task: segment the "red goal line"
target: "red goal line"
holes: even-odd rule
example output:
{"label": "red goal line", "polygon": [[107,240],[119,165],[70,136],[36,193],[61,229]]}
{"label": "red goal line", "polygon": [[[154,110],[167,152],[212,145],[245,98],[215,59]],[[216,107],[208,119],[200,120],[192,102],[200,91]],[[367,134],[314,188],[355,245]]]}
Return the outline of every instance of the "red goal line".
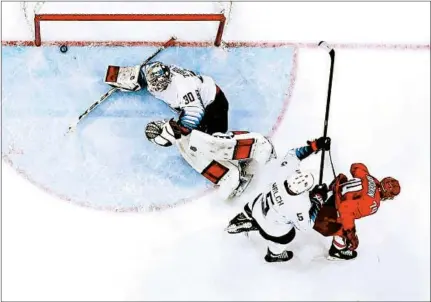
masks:
{"label": "red goal line", "polygon": [[34,44],[37,46],[41,46],[41,35],[40,22],[43,21],[215,21],[219,22],[219,25],[214,43],[215,46],[220,46],[224,29],[226,18],[223,14],[39,14],[34,16],[35,36]]}

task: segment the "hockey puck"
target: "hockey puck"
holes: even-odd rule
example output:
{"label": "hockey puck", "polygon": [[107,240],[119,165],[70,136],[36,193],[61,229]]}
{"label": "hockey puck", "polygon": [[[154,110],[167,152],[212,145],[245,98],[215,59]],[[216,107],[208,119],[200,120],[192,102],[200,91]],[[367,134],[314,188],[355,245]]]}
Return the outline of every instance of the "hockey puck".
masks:
{"label": "hockey puck", "polygon": [[65,53],[67,52],[68,48],[66,45],[61,45],[60,48],[60,52]]}

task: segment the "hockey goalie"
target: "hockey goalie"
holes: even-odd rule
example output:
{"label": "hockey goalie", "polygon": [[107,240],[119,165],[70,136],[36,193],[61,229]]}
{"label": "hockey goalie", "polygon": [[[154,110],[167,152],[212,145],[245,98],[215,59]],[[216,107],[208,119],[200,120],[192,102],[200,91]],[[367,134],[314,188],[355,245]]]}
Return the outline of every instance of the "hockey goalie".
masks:
{"label": "hockey goalie", "polygon": [[119,88],[123,91],[127,91],[134,92],[146,88],[149,93],[169,106],[175,113],[179,114],[178,124],[182,127],[181,129],[184,133],[188,133],[194,129],[210,134],[218,132],[225,133],[228,129],[228,118],[229,104],[224,93],[211,77],[204,75],[200,75],[190,70],[174,65],[166,65],[161,62],[155,61],[142,66],[138,65],[129,67],[108,66],[105,79],[105,82],[111,86]]}
{"label": "hockey goalie", "polygon": [[321,207],[321,202],[317,199],[309,199],[308,195],[304,194],[313,188],[315,177],[310,171],[301,170],[300,166],[300,162],[312,154],[317,152],[323,149],[330,150],[330,139],[322,137],[310,142],[305,146],[289,150],[278,168],[271,174],[273,178],[266,188],[262,190],[255,198],[247,201],[242,212],[235,216],[230,222],[226,230],[231,234],[254,231],[258,231],[267,243],[267,253],[264,259],[268,262],[286,262],[293,258],[293,252],[288,249],[288,244],[295,238],[296,230],[305,231],[312,229],[315,218]]}
{"label": "hockey goalie", "polygon": [[182,156],[192,168],[219,187],[220,197],[224,199],[240,195],[247,187],[253,176],[252,170],[253,163],[264,164],[276,157],[274,148],[270,140],[258,133],[250,133],[246,131],[236,131],[228,132],[228,114],[229,104],[223,92],[211,77],[198,74],[192,71],[173,65],[166,65],[160,62],[153,62],[141,67],[121,67],[107,72],[106,82],[111,85],[129,91],[136,91],[145,87],[155,97],[166,103],[172,110],[178,114],[178,119],[154,121],[147,124],[145,131],[146,136],[149,141],[163,147],[176,146]]}

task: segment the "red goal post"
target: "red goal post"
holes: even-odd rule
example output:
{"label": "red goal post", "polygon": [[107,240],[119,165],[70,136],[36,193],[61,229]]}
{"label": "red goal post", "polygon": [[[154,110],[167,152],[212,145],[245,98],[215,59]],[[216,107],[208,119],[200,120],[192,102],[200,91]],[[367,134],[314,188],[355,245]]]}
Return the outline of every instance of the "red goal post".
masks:
{"label": "red goal post", "polygon": [[42,21],[212,21],[219,22],[219,24],[214,44],[216,46],[220,46],[221,44],[224,27],[226,22],[226,18],[224,14],[37,14],[34,16],[35,36],[35,40],[34,42],[37,47],[41,46],[42,42],[40,23]]}

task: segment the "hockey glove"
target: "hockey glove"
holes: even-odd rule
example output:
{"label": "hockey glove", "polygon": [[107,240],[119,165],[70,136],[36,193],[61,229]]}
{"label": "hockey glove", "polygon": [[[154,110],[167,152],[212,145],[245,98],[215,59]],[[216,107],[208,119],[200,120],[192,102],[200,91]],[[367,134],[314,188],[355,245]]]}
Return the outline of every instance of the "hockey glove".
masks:
{"label": "hockey glove", "polygon": [[181,135],[186,135],[190,134],[191,131],[190,130],[186,128],[181,126],[178,122],[174,121],[174,119],[172,119],[168,121],[174,133],[174,134],[175,139],[180,139],[181,137]]}
{"label": "hockey glove", "polygon": [[160,146],[168,147],[175,143],[176,139],[172,128],[168,122],[164,120],[159,121],[153,121],[147,124],[145,131],[145,134],[148,140]]}
{"label": "hockey glove", "polygon": [[346,239],[346,243],[349,250],[356,250],[359,244],[359,241],[358,236],[357,236],[355,227],[351,228],[353,229],[345,230],[343,230],[343,234]]}
{"label": "hockey glove", "polygon": [[311,203],[311,207],[309,211],[309,215],[311,220],[314,222],[323,204],[327,198],[327,194],[328,190],[326,183],[321,185],[317,185],[311,190],[309,194],[309,198]]}
{"label": "hockey glove", "polygon": [[321,150],[326,150],[326,151],[330,150],[331,139],[328,137],[321,137],[317,139],[312,141],[307,141],[307,144],[311,147],[314,152],[317,152]]}
{"label": "hockey glove", "polygon": [[315,200],[322,204],[327,200],[328,194],[328,188],[326,184],[324,183],[320,185],[316,185],[310,192],[309,195],[310,200]]}
{"label": "hockey glove", "polygon": [[342,173],[340,173],[331,183],[329,186],[329,190],[332,191],[333,191],[337,182],[340,184],[341,184],[345,183],[348,179],[347,180],[347,176]]}

